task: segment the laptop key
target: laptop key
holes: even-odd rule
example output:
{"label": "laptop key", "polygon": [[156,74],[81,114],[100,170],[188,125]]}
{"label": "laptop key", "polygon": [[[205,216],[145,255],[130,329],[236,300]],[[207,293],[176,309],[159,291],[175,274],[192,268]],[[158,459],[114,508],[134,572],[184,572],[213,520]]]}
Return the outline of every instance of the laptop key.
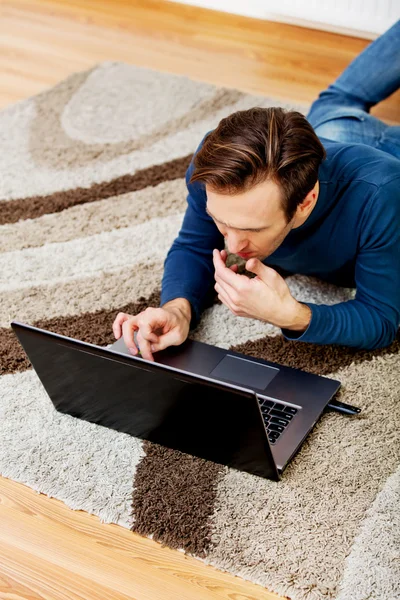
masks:
{"label": "laptop key", "polygon": [[278,402],[276,402],[274,407],[275,409],[283,411],[285,407],[286,406]]}
{"label": "laptop key", "polygon": [[271,419],[271,423],[277,423],[275,424],[280,425],[284,427],[286,427],[287,426],[289,422],[283,419],[279,418],[275,416],[274,415]]}
{"label": "laptop key", "polygon": [[273,408],[275,403],[272,401],[267,400],[263,400],[262,403],[262,408]]}
{"label": "laptop key", "polygon": [[268,435],[274,437],[274,438],[278,438],[280,434],[280,432],[270,430],[269,428],[268,431]]}
{"label": "laptop key", "polygon": [[284,412],[289,413],[293,415],[295,415],[297,413],[297,409],[293,407],[285,406],[284,411]]}
{"label": "laptop key", "polygon": [[271,415],[285,419],[289,421],[293,418],[293,415],[289,413],[287,413],[273,409],[271,409],[270,413]]}
{"label": "laptop key", "polygon": [[268,426],[269,430],[274,431],[281,433],[284,431],[284,427],[273,422],[270,422]]}

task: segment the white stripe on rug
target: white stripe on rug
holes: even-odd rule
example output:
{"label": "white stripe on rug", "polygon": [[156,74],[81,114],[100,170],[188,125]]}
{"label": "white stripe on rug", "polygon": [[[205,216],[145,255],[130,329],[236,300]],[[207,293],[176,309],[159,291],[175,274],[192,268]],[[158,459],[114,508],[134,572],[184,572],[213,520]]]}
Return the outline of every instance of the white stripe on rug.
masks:
{"label": "white stripe on rug", "polygon": [[63,282],[67,280],[114,270],[125,266],[129,267],[139,263],[147,263],[164,260],[166,254],[179,230],[183,216],[178,214],[162,218],[156,218],[139,225],[66,242],[49,244],[41,247],[0,254],[0,291],[15,290],[41,284]]}
{"label": "white stripe on rug", "polygon": [[340,592],[336,600],[341,600],[396,599],[400,598],[400,467],[387,480],[383,488],[368,511],[359,533],[353,544],[350,555],[347,557],[344,574],[340,588]]}
{"label": "white stripe on rug", "polygon": [[0,304],[0,327],[9,327],[11,320],[15,320],[31,323],[43,319],[89,313],[101,310],[117,310],[129,303],[136,302],[143,296],[147,298],[155,291],[161,288],[161,281],[163,270],[162,260],[155,263],[150,262],[146,264],[140,263],[127,267],[86,277],[78,278],[63,282],[30,287],[29,290],[20,289],[3,292]]}
{"label": "white stripe on rug", "polygon": [[161,183],[154,187],[148,187],[142,190],[119,195],[81,205],[71,207],[59,212],[0,226],[0,253],[15,251],[31,247],[38,247],[45,244],[66,242],[74,239],[91,236],[99,233],[127,227],[131,227],[157,217],[164,217],[169,215],[182,213],[185,209],[187,189],[184,178]]}
{"label": "white stripe on rug", "polygon": [[235,316],[224,304],[217,304],[204,311],[199,326],[190,334],[190,338],[224,348],[229,348],[230,346],[261,338],[267,335],[279,335],[280,329],[256,319],[242,318]]}

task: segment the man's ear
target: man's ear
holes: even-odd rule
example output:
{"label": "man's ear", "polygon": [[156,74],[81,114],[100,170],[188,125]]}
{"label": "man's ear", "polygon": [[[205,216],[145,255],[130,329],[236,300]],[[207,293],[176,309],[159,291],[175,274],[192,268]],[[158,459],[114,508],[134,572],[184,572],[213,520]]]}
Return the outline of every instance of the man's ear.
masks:
{"label": "man's ear", "polygon": [[307,195],[304,199],[300,205],[299,203],[298,207],[297,207],[301,214],[305,213],[315,202],[315,200],[317,196],[318,184],[318,180],[314,187]]}

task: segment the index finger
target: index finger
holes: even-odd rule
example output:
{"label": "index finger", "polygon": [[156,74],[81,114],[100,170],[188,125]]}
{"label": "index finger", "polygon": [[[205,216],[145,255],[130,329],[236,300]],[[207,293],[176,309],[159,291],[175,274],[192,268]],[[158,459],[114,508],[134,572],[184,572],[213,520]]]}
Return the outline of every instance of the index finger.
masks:
{"label": "index finger", "polygon": [[[221,249],[220,256],[221,258],[226,267],[227,267],[226,261],[227,263],[228,254],[226,250],[224,248],[222,251]],[[233,264],[228,268],[234,272],[237,272],[238,270],[238,266],[237,264]],[[214,261],[214,265],[215,267],[215,263]]]}
{"label": "index finger", "polygon": [[238,284],[242,279],[246,279],[245,275],[240,275],[225,265],[220,256],[218,251],[214,251],[213,254],[214,264],[217,277],[234,288],[236,288]]}
{"label": "index finger", "polygon": [[137,322],[137,316],[132,316],[122,324],[123,339],[125,343],[128,348],[137,351],[137,349],[134,338],[134,331],[139,329]]}
{"label": "index finger", "polygon": [[121,336],[122,330],[122,326],[123,322],[129,319],[130,315],[120,312],[115,319],[112,326],[113,332],[116,339],[117,339]]}

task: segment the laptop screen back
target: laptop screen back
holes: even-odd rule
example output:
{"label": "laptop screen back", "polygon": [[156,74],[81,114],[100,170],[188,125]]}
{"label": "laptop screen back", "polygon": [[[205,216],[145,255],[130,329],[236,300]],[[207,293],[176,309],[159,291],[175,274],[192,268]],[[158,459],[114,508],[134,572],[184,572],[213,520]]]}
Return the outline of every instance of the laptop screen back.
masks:
{"label": "laptop screen back", "polygon": [[259,475],[276,479],[277,473],[260,415],[257,400],[252,393],[224,388],[223,384],[215,384],[199,381],[195,376],[176,372],[165,366],[118,354],[104,348],[100,348],[35,328],[14,324],[13,328],[56,409],[67,414],[187,453]]}

